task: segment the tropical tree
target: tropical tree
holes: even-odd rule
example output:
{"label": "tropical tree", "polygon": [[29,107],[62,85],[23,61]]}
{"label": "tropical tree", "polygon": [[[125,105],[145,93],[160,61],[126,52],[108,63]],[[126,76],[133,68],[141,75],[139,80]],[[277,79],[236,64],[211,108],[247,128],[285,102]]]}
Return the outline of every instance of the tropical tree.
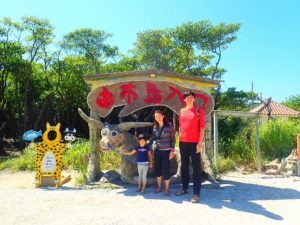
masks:
{"label": "tropical tree", "polygon": [[142,68],[142,66],[137,58],[133,57],[130,57],[125,55],[121,55],[117,62],[109,63],[108,63],[102,66],[101,71],[103,73],[119,72],[128,71],[141,70]]}
{"label": "tropical tree", "polygon": [[300,95],[298,94],[299,95],[294,95],[289,97],[284,103],[283,101],[283,104],[295,110],[300,111]]}
{"label": "tropical tree", "polygon": [[135,56],[139,61],[143,68],[155,68],[167,70],[174,70],[176,66],[177,58],[179,53],[176,48],[172,40],[171,33],[169,29],[163,30],[150,30],[138,33],[137,35],[136,48],[132,50]]}
{"label": "tropical tree", "polygon": [[215,104],[216,104],[216,108],[220,108],[221,109],[226,110],[243,111],[250,110],[251,101],[255,98],[255,94],[251,92],[244,92],[243,90],[237,91],[235,87],[232,87],[227,89],[227,91],[222,92],[219,99]]}
{"label": "tropical tree", "polygon": [[[21,69],[21,64],[23,64],[22,57],[24,50],[19,42],[20,32],[20,25],[14,22],[8,18],[3,18],[0,22],[0,155],[5,154],[3,147],[3,140],[4,132],[9,133],[10,132],[9,128],[14,127],[9,123],[16,120],[10,120],[11,115],[17,112],[21,113],[21,108],[20,104],[12,104],[11,99],[16,99],[20,96],[18,92],[20,90],[17,88],[13,88],[19,86],[20,80],[17,81],[16,76],[16,72]],[[12,108],[17,105],[19,110],[12,110]],[[9,94],[9,90],[16,92],[12,95]],[[17,99],[21,102],[23,100]],[[13,85],[17,82],[17,85]]]}
{"label": "tropical tree", "polygon": [[88,28],[84,28],[82,29],[76,30],[64,36],[63,40],[60,46],[67,51],[65,52],[75,55],[79,55],[84,56],[93,68],[93,72],[92,70],[91,73],[100,73],[100,67],[108,61],[107,60],[117,55],[118,49],[117,47],[106,44],[107,39],[113,35],[101,30],[95,30]]}
{"label": "tropical tree", "polygon": [[52,85],[51,94],[49,93],[51,97],[51,101],[58,102],[60,103],[53,105],[56,115],[59,116],[59,120],[67,126],[71,127],[75,127],[75,125],[78,113],[77,112],[78,108],[82,108],[87,109],[86,98],[89,91],[87,86],[84,82],[82,75],[88,71],[89,67],[84,57],[79,56],[75,57],[65,57],[64,59],[55,61],[52,66],[51,77],[52,75]]}
{"label": "tropical tree", "polygon": [[30,115],[36,115],[30,110],[34,109],[34,99],[31,94],[35,89],[34,85],[31,81],[34,74],[34,64],[39,62],[44,54],[45,54],[45,50],[49,44],[51,44],[54,36],[53,33],[54,28],[50,23],[48,19],[41,19],[36,17],[28,16],[22,18],[23,23],[22,27],[25,37],[24,36],[27,59],[30,65],[29,72],[30,73],[26,73],[27,77],[25,77],[24,92],[24,116],[23,131],[27,130],[29,127]]}
{"label": "tropical tree", "polygon": [[240,24],[229,24],[221,23],[214,27],[209,21],[200,21],[195,23],[189,22],[177,27],[173,29],[153,30],[149,30],[138,33],[135,47],[132,51],[135,55],[145,67],[155,67],[159,69],[173,70],[177,72],[187,73],[192,75],[203,76],[213,79],[220,79],[225,70],[219,67],[222,55],[222,51],[226,49],[237,38],[236,34],[240,27]]}

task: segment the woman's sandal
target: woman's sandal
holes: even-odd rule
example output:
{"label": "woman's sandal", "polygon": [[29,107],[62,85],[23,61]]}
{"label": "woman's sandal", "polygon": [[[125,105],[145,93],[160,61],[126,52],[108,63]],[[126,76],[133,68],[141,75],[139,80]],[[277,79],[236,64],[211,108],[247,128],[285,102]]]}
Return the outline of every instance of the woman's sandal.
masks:
{"label": "woman's sandal", "polygon": [[175,193],[176,196],[180,196],[188,193],[188,191],[183,189],[180,190]]}
{"label": "woman's sandal", "polygon": [[169,197],[170,195],[170,194],[169,190],[165,190],[164,192],[164,196]]}
{"label": "woman's sandal", "polygon": [[161,192],[161,188],[157,188],[154,192],[156,194],[160,193]]}
{"label": "woman's sandal", "polygon": [[200,198],[199,197],[198,195],[193,195],[192,199],[191,200],[192,203],[199,203]]}

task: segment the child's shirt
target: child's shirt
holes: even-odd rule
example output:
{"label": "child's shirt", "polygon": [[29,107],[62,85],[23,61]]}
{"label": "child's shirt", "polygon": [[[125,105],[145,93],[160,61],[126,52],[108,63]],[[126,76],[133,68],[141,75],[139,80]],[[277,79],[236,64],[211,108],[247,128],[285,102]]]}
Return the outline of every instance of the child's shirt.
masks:
{"label": "child's shirt", "polygon": [[149,152],[150,150],[149,146],[145,145],[144,147],[139,146],[138,145],[135,149],[137,153],[137,163],[140,164],[149,164],[148,154],[148,150]]}

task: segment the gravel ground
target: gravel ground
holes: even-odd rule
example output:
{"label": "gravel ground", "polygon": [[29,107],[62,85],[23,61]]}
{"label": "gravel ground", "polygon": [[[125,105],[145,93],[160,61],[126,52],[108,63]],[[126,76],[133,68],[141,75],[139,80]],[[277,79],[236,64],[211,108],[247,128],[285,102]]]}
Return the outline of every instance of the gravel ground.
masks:
{"label": "gravel ground", "polygon": [[77,187],[71,182],[58,189],[52,188],[33,189],[34,173],[18,173],[0,172],[0,224],[7,225],[17,224],[28,225],[99,225],[131,225],[135,224],[168,225],[214,224],[218,225],[253,224],[274,225],[272,224],[300,225],[300,177],[292,177],[286,178],[254,174],[245,175],[238,173],[229,173],[223,176],[220,181],[222,189],[212,189],[210,183],[203,183],[201,194],[201,202],[197,204],[189,203],[192,196],[191,190],[187,195],[178,197],[173,193],[180,188],[180,184],[172,184],[170,197],[166,197],[161,194],[155,194],[150,186],[144,196],[135,193],[135,185],[124,185],[117,189],[106,189],[95,186],[82,189]]}

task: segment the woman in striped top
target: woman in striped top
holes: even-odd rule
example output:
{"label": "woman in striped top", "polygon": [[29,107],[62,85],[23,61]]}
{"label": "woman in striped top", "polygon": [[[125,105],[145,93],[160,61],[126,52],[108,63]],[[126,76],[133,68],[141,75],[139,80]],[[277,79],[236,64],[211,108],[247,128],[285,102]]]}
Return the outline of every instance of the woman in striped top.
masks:
{"label": "woman in striped top", "polygon": [[175,130],[173,126],[170,122],[167,122],[164,112],[160,111],[161,110],[156,110],[154,114],[155,122],[153,129],[153,138],[156,144],[156,148],[153,149],[154,153],[155,168],[155,172],[157,179],[157,188],[155,194],[161,192],[162,176],[164,177],[165,182],[165,186],[164,195],[169,197],[170,193],[169,191],[170,173],[170,160],[174,157],[175,137]]}

